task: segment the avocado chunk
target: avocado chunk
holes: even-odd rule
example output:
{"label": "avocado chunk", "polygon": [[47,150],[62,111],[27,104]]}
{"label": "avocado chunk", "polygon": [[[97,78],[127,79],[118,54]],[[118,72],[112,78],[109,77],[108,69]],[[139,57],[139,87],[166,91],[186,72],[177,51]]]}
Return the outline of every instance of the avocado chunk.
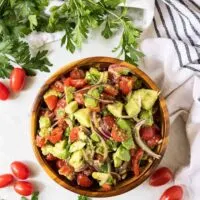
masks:
{"label": "avocado chunk", "polygon": [[82,149],[82,148],[87,144],[81,141],[78,141],[74,142],[74,143],[70,145],[69,152],[73,153],[74,152]]}
{"label": "avocado chunk", "polygon": [[134,92],[129,99],[126,105],[125,104],[125,109],[127,113],[130,117],[134,117],[138,115],[140,113],[141,109],[141,96]]}
{"label": "avocado chunk", "polygon": [[44,146],[41,148],[41,150],[43,155],[45,156],[52,152],[52,151],[54,147],[53,145],[48,144]]}
{"label": "avocado chunk", "polygon": [[91,67],[89,71],[86,72],[86,77],[85,77],[87,81],[91,84],[96,84],[99,80],[101,75],[101,71],[100,73],[96,68],[92,67]]}
{"label": "avocado chunk", "polygon": [[69,103],[65,108],[65,112],[68,114],[73,114],[78,108],[78,103],[75,101],[73,101]]}
{"label": "avocado chunk", "polygon": [[76,120],[78,120],[79,123],[83,126],[85,126],[89,128],[90,126],[91,121],[90,120],[90,109],[88,108],[82,108],[84,109],[80,109],[74,113],[74,116]]}
{"label": "avocado chunk", "polygon": [[117,103],[107,105],[107,108],[110,113],[116,117],[121,117],[122,116],[123,104],[120,102],[115,102]]}
{"label": "avocado chunk", "polygon": [[121,119],[121,118],[117,120],[117,124],[121,129],[125,131],[129,134],[131,134],[131,126],[129,121],[127,120]]}
{"label": "avocado chunk", "polygon": [[124,147],[128,150],[133,149],[131,148],[136,148],[136,146],[133,140],[132,136],[130,137],[128,137],[130,138],[122,142],[123,147]]}
{"label": "avocado chunk", "polygon": [[64,91],[66,99],[66,102],[69,103],[74,99],[73,93],[75,90],[75,88],[70,86],[66,86],[68,87],[64,87]]}
{"label": "avocado chunk", "polygon": [[[99,102],[98,101],[97,99],[100,97],[100,94],[98,89],[90,89],[87,94],[90,95],[88,96],[87,95],[84,99],[84,102],[86,107],[90,107],[94,108],[92,107],[97,107]],[[91,96],[90,98],[89,96],[90,96]],[[92,98],[93,97],[95,98]]]}
{"label": "avocado chunk", "polygon": [[152,109],[148,110],[142,110],[140,113],[139,118],[145,120],[145,124],[149,126],[152,126],[154,122],[152,113]]}
{"label": "avocado chunk", "polygon": [[83,154],[82,150],[79,150],[75,152],[71,155],[70,161],[69,159],[69,163],[73,168],[74,166],[75,171],[77,171],[82,168],[85,164],[83,156]]}
{"label": "avocado chunk", "polygon": [[86,135],[83,131],[79,131],[78,134],[79,138],[78,136],[79,140],[86,141],[88,137]]}
{"label": "avocado chunk", "polygon": [[67,141],[65,140],[63,140],[59,142],[55,144],[55,145],[50,153],[54,156],[60,159],[66,159],[69,155],[67,144]]}
{"label": "avocado chunk", "polygon": [[99,181],[99,184],[100,186],[108,182],[109,181],[110,182],[109,178],[110,179],[112,180],[113,179],[111,175],[108,173],[97,172],[93,172],[92,175],[93,178]]}
{"label": "avocado chunk", "polygon": [[47,128],[49,128],[51,126],[51,122],[49,117],[43,116],[41,116],[39,120],[39,125],[40,129]]}
{"label": "avocado chunk", "polygon": [[42,128],[41,130],[40,128],[39,134],[41,137],[45,137],[50,135],[51,131],[51,128]]}
{"label": "avocado chunk", "polygon": [[100,141],[99,136],[94,132],[93,132],[90,137],[93,141],[98,142]]}
{"label": "avocado chunk", "polygon": [[115,152],[113,155],[114,167],[116,167],[117,168],[121,166],[122,162],[122,160],[117,157]]}
{"label": "avocado chunk", "polygon": [[63,95],[61,93],[53,89],[49,89],[44,95],[43,98],[44,96],[44,100],[45,99],[50,96],[55,96],[60,97]]}
{"label": "avocado chunk", "polygon": [[130,159],[130,154],[128,150],[121,145],[120,146],[117,150],[116,153],[115,153],[118,158],[124,161],[129,161]]}

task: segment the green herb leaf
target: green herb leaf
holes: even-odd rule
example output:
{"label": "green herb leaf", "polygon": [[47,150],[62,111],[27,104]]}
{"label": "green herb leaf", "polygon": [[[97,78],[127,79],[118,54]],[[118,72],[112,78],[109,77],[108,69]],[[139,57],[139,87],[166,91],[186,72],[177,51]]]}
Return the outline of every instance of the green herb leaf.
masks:
{"label": "green herb leaf", "polygon": [[79,195],[78,198],[78,200],[92,200],[90,198],[85,196]]}
{"label": "green herb leaf", "polygon": [[39,198],[38,199],[39,195],[39,192],[34,192],[32,195],[31,200],[38,200]]}

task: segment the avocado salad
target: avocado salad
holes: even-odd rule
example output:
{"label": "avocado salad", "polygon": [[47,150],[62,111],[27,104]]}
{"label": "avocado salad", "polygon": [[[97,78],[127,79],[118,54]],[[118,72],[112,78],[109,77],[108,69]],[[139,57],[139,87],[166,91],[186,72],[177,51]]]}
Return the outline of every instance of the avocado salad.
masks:
{"label": "avocado salad", "polygon": [[160,159],[160,156],[156,152],[158,145],[162,142],[159,105],[157,100],[159,96],[159,92],[151,89],[148,89],[142,80],[126,67],[116,64],[105,66],[101,63],[90,66],[80,67],[73,68],[70,72],[64,75],[54,82],[45,93],[40,107],[38,119],[38,127],[36,139],[36,144],[47,161],[62,176],[83,188],[98,187],[104,191],[111,190],[114,186],[128,177],[135,177],[139,176],[148,164],[152,163],[154,159]]}

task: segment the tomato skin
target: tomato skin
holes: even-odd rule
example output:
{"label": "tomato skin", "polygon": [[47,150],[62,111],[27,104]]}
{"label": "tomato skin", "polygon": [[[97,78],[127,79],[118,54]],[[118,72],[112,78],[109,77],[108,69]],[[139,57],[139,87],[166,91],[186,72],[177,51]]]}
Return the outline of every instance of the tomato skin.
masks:
{"label": "tomato skin", "polygon": [[12,174],[2,174],[4,175],[0,175],[0,188],[1,188],[5,187],[9,185],[13,182],[14,178]]}
{"label": "tomato skin", "polygon": [[155,136],[147,141],[147,145],[151,148],[152,148],[157,145],[158,145],[159,141],[161,140],[161,136],[158,134],[155,135]]}
{"label": "tomato skin", "polygon": [[132,171],[133,171],[135,176],[139,176],[140,172],[140,169],[139,162],[141,159],[144,153],[145,152],[141,149],[138,149],[135,154],[132,158]]}
{"label": "tomato skin", "polygon": [[30,174],[29,168],[23,163],[19,161],[16,161],[11,163],[11,168],[12,172],[14,175],[16,177],[20,179],[24,180],[28,178]]}
{"label": "tomato skin", "polygon": [[106,184],[104,184],[101,186],[103,191],[110,191],[112,189],[111,185],[104,183]]}
{"label": "tomato skin", "polygon": [[69,165],[65,162],[65,164],[64,164],[60,167],[59,172],[60,175],[69,176],[73,174],[74,172],[74,168]]}
{"label": "tomato skin", "polygon": [[20,68],[14,68],[11,73],[10,80],[10,88],[11,88],[13,92],[18,92],[22,90],[24,86],[25,82],[26,75],[24,69]]}
{"label": "tomato skin", "polygon": [[76,68],[74,68],[70,73],[70,77],[73,79],[83,79],[85,76],[85,74],[83,70]]}
{"label": "tomato skin", "polygon": [[171,180],[173,179],[173,175],[171,171],[171,170],[166,167],[161,167],[163,168],[160,168],[153,173],[149,180],[149,184],[152,186],[160,186],[165,184]]}
{"label": "tomato skin", "polygon": [[56,161],[56,167],[59,169],[67,163],[63,160],[60,159]]}
{"label": "tomato skin", "polygon": [[110,116],[112,115],[108,115],[103,117],[103,122],[107,130],[108,128],[108,130],[112,129],[113,125],[114,127],[115,121],[114,117]]}
{"label": "tomato skin", "polygon": [[145,141],[147,141],[151,139],[155,136],[155,129],[151,126],[145,126],[140,129],[140,134],[141,138]]}
{"label": "tomato skin", "polygon": [[175,185],[171,187],[164,191],[164,192],[160,198],[160,200],[183,200],[183,190],[181,186]]}
{"label": "tomato skin", "polygon": [[77,184],[81,186],[86,188],[90,187],[93,183],[92,180],[91,180],[84,174],[80,173],[79,175],[78,173],[77,180]]}
{"label": "tomato skin", "polygon": [[9,91],[7,87],[1,82],[0,83],[0,100],[7,100],[9,97],[10,92]]}
{"label": "tomato skin", "polygon": [[133,79],[130,77],[124,77],[122,76],[119,82],[119,87],[122,93],[125,95],[129,94],[132,90],[133,88]]}
{"label": "tomato skin", "polygon": [[126,138],[124,136],[123,132],[121,132],[119,128],[114,124],[112,128],[111,134],[111,138],[112,137],[114,141],[119,142],[123,142]]}
{"label": "tomato skin", "polygon": [[64,81],[64,85],[67,86],[71,86],[77,88],[75,89],[80,89],[84,87],[87,83],[88,82],[84,79],[73,79],[70,77],[66,78]]}
{"label": "tomato skin", "polygon": [[49,153],[46,157],[46,160],[50,161],[54,161],[58,159],[57,158],[53,156],[53,155]]}
{"label": "tomato skin", "polygon": [[36,137],[36,146],[40,148],[41,148],[46,144],[47,140],[47,139],[38,135]]}
{"label": "tomato skin", "polygon": [[53,95],[46,97],[44,100],[47,105],[47,107],[50,109],[48,110],[52,110],[51,111],[55,109],[56,106],[58,101],[58,97],[54,95]]}
{"label": "tomato skin", "polygon": [[50,136],[48,136],[48,140],[52,143],[55,144],[61,140],[62,138],[63,133],[63,129],[59,127],[57,127],[53,129]]}
{"label": "tomato skin", "polygon": [[104,88],[104,92],[108,94],[109,95],[116,96],[118,94],[118,90],[112,86],[110,85],[106,85]]}
{"label": "tomato skin", "polygon": [[71,142],[74,142],[79,139],[78,138],[79,127],[74,127],[70,132],[70,133],[69,137]]}
{"label": "tomato skin", "polygon": [[61,81],[57,81],[50,87],[53,89],[57,91],[58,92],[64,92],[64,86],[62,82]]}
{"label": "tomato skin", "polygon": [[24,181],[17,181],[14,185],[14,189],[16,192],[17,193],[24,196],[28,196],[32,194],[34,190],[33,186],[30,182]]}

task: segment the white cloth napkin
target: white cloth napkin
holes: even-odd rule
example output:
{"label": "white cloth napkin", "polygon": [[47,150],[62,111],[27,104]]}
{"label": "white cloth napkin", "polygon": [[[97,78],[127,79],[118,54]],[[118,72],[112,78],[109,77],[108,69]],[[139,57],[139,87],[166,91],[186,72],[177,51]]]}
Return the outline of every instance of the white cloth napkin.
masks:
{"label": "white cloth napkin", "polygon": [[[197,0],[183,0],[179,1],[175,0],[156,1],[155,17],[153,20],[154,12],[154,0],[128,0],[126,5],[131,8],[130,13],[138,25],[144,29],[141,44],[141,49],[145,55],[144,59],[140,66],[159,86],[166,99],[170,115],[171,126],[170,131],[169,144],[165,155],[160,166],[167,166],[176,173],[174,181],[164,186],[157,188],[153,188],[149,186],[147,181],[135,189],[118,197],[106,198],[110,200],[124,200],[128,199],[147,200],[157,200],[165,189],[174,184],[180,184],[185,187],[186,195],[184,200],[199,200],[200,192],[200,164],[199,160],[200,150],[200,104],[199,100],[200,96],[200,79],[196,71],[200,69],[198,62],[199,56],[198,54],[200,41],[197,34],[193,29],[199,32],[197,17],[199,17],[200,6]],[[26,89],[18,95],[13,95],[12,100],[5,102],[0,102],[0,123],[1,127],[0,140],[0,173],[9,172],[9,164],[14,160],[24,160],[30,165],[33,175],[31,179],[35,184],[40,193],[40,200],[53,200],[57,199],[62,200],[66,199],[75,200],[77,199],[76,195],[62,188],[52,181],[39,166],[33,154],[30,143],[30,126],[29,121],[32,105],[37,92],[49,75],[44,73],[38,73],[37,77],[28,79]],[[50,53],[49,57],[54,66],[51,71],[52,74],[61,66],[67,63],[80,58],[92,56],[115,56],[111,51],[113,47],[117,45],[120,35],[108,40],[102,39],[98,30],[91,34],[91,39],[83,46],[82,50],[78,51],[74,54],[67,53],[65,48],[60,48],[60,41],[52,42],[61,38],[62,33],[54,34],[48,34],[34,33],[27,38],[33,49],[40,47],[49,42],[50,43],[44,47],[49,49]],[[0,189],[0,199],[11,200],[18,198],[12,188]],[[169,13],[169,9],[173,14],[176,26],[178,27],[176,31]],[[161,10],[164,20],[164,27],[162,18],[159,12]],[[180,10],[185,16],[180,17]],[[188,30],[184,29],[183,20]]]}

